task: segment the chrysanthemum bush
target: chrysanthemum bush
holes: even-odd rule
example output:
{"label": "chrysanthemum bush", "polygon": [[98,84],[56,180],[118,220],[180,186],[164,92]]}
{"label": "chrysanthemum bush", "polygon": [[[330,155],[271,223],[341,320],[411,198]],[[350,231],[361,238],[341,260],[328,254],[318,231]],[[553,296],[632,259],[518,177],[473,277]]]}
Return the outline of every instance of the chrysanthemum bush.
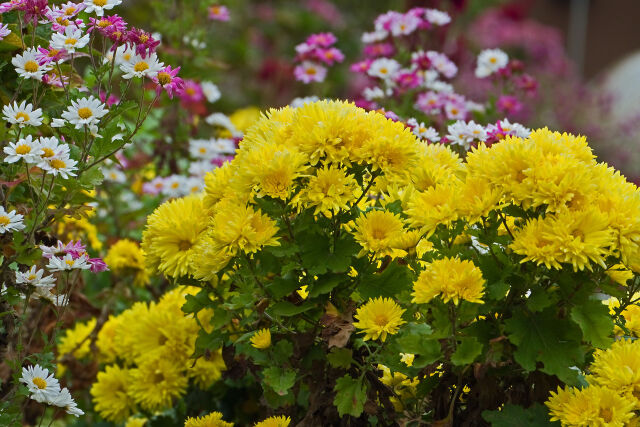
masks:
{"label": "chrysanthemum bush", "polygon": [[[201,288],[184,292],[184,315],[199,321],[191,364],[212,363],[221,355],[226,369],[213,389],[239,384],[261,392],[261,416],[284,416],[284,424],[318,425],[326,423],[376,424],[438,422],[446,425],[470,422],[514,425],[524,418],[542,426],[558,419],[566,425],[615,425],[635,419],[639,354],[630,347],[637,330],[632,326],[640,282],[640,192],[614,169],[597,162],[585,138],[539,128],[527,138],[507,137],[490,147],[481,144],[462,158],[445,145],[422,142],[404,125],[342,101],[325,101],[268,111],[245,135],[234,160],[206,175],[205,193],[165,202],[148,219],[142,242],[148,266],[176,284]],[[171,399],[185,396],[185,383],[157,388],[157,393],[171,393]],[[170,332],[156,342],[163,352],[173,352]],[[165,357],[154,372],[167,379],[172,372]],[[136,322],[147,322],[151,315],[140,315]],[[132,389],[132,400],[144,398]],[[588,411],[579,408],[592,402]]]}

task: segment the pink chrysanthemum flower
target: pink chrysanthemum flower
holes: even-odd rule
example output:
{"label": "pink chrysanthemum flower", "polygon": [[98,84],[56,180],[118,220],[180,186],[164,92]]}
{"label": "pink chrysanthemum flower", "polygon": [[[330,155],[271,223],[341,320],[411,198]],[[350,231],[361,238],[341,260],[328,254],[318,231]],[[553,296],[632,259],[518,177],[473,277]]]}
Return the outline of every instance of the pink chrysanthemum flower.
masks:
{"label": "pink chrysanthemum flower", "polygon": [[11,1],[1,3],[0,6],[0,14],[12,11],[18,9],[22,8],[25,4],[27,0],[9,0]]}
{"label": "pink chrysanthemum flower", "polygon": [[514,115],[518,113],[523,110],[523,105],[515,96],[509,95],[501,95],[498,99],[496,105],[497,110],[507,115]]}
{"label": "pink chrysanthemum flower", "polygon": [[305,44],[312,46],[317,47],[328,47],[333,45],[337,40],[334,34],[330,33],[320,33],[316,34],[313,34],[308,37]]}
{"label": "pink chrysanthemum flower", "polygon": [[97,30],[106,37],[109,33],[117,32],[124,34],[126,31],[127,24],[122,18],[117,15],[110,16],[105,16],[100,18],[96,18],[90,17],[89,22],[88,32],[95,30]]}
{"label": "pink chrysanthemum flower", "polygon": [[54,86],[59,88],[63,88],[64,86],[68,86],[69,82],[69,77],[63,75],[62,80],[55,70],[53,70],[46,74],[42,78],[42,82],[47,85]]}
{"label": "pink chrysanthemum flower", "polygon": [[93,273],[97,273],[109,270],[109,269],[105,262],[100,258],[90,258],[86,261],[90,264],[90,271]]}
{"label": "pink chrysanthemum flower", "polygon": [[377,43],[375,44],[370,44],[365,46],[363,52],[365,56],[370,57],[392,57],[395,53],[395,49],[392,43]]}
{"label": "pink chrysanthemum flower", "polygon": [[160,43],[160,41],[153,38],[151,34],[145,31],[140,29],[134,28],[127,33],[127,42],[133,46],[135,46],[136,53],[144,57],[153,53],[154,53],[157,47]]}
{"label": "pink chrysanthemum flower", "polygon": [[325,49],[315,49],[314,54],[315,58],[328,65],[332,65],[335,63],[339,63],[343,61],[345,57],[343,53],[337,48],[332,47]]}
{"label": "pink chrysanthemum flower", "polygon": [[314,81],[317,82],[321,82],[325,79],[327,72],[326,68],[313,62],[309,61],[304,61],[299,65],[295,67],[294,71],[294,75],[297,80],[302,82],[308,84]]}
{"label": "pink chrysanthemum flower", "polygon": [[166,66],[165,68],[161,69],[155,77],[153,77],[153,81],[157,84],[156,90],[156,94],[159,96],[165,89],[170,99],[173,99],[174,92],[177,93],[182,89],[184,82],[180,77],[176,77],[181,67],[174,68],[173,70],[171,66]]}
{"label": "pink chrysanthemum flower", "polygon": [[38,21],[42,17],[44,17],[46,12],[48,8],[48,0],[25,0],[19,9],[25,13],[24,18],[25,22]]}
{"label": "pink chrysanthemum flower", "polygon": [[202,88],[199,83],[193,80],[184,80],[183,83],[182,88],[177,92],[181,100],[185,102],[190,102],[195,103],[203,101],[205,99],[204,94]]}
{"label": "pink chrysanthemum flower", "polygon": [[350,66],[350,70],[353,72],[363,73],[367,73],[373,61],[372,59],[366,59],[355,63]]}
{"label": "pink chrysanthemum flower", "polygon": [[38,47],[37,49],[36,58],[40,65],[44,65],[52,63],[60,63],[64,61],[67,52],[64,50],[58,50],[51,47],[47,48]]}
{"label": "pink chrysanthemum flower", "polygon": [[209,14],[209,19],[213,20],[222,21],[226,22],[230,20],[230,14],[228,9],[226,6],[218,5],[213,5],[208,8]]}
{"label": "pink chrysanthemum flower", "polygon": [[418,87],[422,82],[422,80],[418,73],[414,71],[402,71],[394,76],[395,83],[396,82],[400,88],[405,89],[412,89]]}
{"label": "pink chrysanthemum flower", "polygon": [[104,103],[109,107],[118,103],[119,102],[119,98],[113,94],[110,94],[108,99],[106,99],[106,94],[104,91],[100,91],[99,96],[100,100]]}

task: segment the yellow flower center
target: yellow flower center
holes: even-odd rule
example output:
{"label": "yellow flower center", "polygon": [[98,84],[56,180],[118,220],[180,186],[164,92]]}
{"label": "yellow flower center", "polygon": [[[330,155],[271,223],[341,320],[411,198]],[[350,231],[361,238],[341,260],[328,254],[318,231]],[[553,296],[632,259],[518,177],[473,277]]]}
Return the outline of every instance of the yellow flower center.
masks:
{"label": "yellow flower center", "polygon": [[495,64],[497,62],[497,58],[493,57],[492,56],[489,60],[489,62],[492,62],[490,63]]}
{"label": "yellow flower center", "polygon": [[47,384],[45,380],[39,377],[36,377],[32,379],[32,382],[41,390],[46,388],[47,386]]}
{"label": "yellow flower center", "polygon": [[69,7],[65,10],[65,14],[67,15],[71,15],[75,13],[76,9],[75,7]]}
{"label": "yellow flower center", "polygon": [[0,216],[0,226],[7,226],[9,225],[11,221],[10,221],[9,217],[5,216]]}
{"label": "yellow flower center", "polygon": [[31,281],[35,280],[37,276],[34,274],[30,274],[27,278],[27,280]]}
{"label": "yellow flower center", "polygon": [[87,119],[93,116],[93,113],[91,109],[87,107],[83,107],[79,109],[78,110],[78,116],[83,119]]}
{"label": "yellow flower center", "polygon": [[149,36],[145,34],[144,34],[139,37],[139,38],[142,43],[146,43],[149,39]]}
{"label": "yellow flower center", "polygon": [[186,89],[186,93],[192,96],[195,95],[196,91],[192,88],[190,87]]}
{"label": "yellow flower center", "polygon": [[212,6],[210,9],[211,14],[217,15],[220,14],[221,9],[220,8],[219,6]]}
{"label": "yellow flower center", "polygon": [[15,119],[18,120],[22,119],[23,122],[26,122],[30,120],[30,116],[27,113],[23,112],[19,112],[15,114]]}
{"label": "yellow flower center", "polygon": [[143,61],[139,61],[141,62],[136,63],[134,67],[134,71],[138,72],[142,72],[147,70],[149,69],[149,65],[145,62]]}
{"label": "yellow flower center", "polygon": [[207,152],[206,148],[202,147],[199,150],[199,151],[201,154],[205,154]]}
{"label": "yellow flower center", "polygon": [[451,114],[455,115],[458,114],[459,110],[456,108],[451,108]]}
{"label": "yellow flower center", "polygon": [[315,75],[316,73],[316,69],[314,68],[308,68],[305,72],[306,74],[311,75]]}
{"label": "yellow flower center", "polygon": [[69,265],[67,266],[72,266],[74,264],[74,260],[70,259],[66,259],[65,262],[65,264]]}
{"label": "yellow flower center", "polygon": [[53,157],[55,153],[54,152],[51,148],[47,147],[43,148],[43,153],[41,156],[45,158]]}
{"label": "yellow flower center", "polygon": [[52,57],[54,57],[59,54],[60,51],[55,49],[51,49],[48,53],[48,55],[47,56],[51,58]]}
{"label": "yellow flower center", "polygon": [[386,74],[388,73],[388,69],[385,67],[381,67],[383,68],[380,68],[379,72],[382,74]]}
{"label": "yellow flower center", "polygon": [[66,167],[66,163],[62,160],[58,159],[54,159],[49,162],[49,163],[52,168],[57,169],[62,169]]}
{"label": "yellow flower center", "polygon": [[20,155],[24,155],[30,153],[31,151],[31,147],[28,145],[24,144],[16,147],[16,154]]}
{"label": "yellow flower center", "polygon": [[77,43],[77,39],[71,38],[65,40],[65,45],[75,45]]}
{"label": "yellow flower center", "polygon": [[173,189],[177,189],[179,187],[179,183],[177,182],[175,182],[171,184],[171,188]]}
{"label": "yellow flower center", "polygon": [[98,26],[102,28],[104,28],[110,25],[111,24],[109,20],[105,19],[101,19],[98,23]]}
{"label": "yellow flower center", "polygon": [[32,60],[28,60],[24,65],[25,72],[26,71],[32,73],[34,73],[38,71],[39,70],[39,66],[38,63]]}
{"label": "yellow flower center", "polygon": [[102,7],[106,5],[107,4],[107,0],[93,0],[93,4],[96,6]]}
{"label": "yellow flower center", "polygon": [[613,413],[611,409],[609,408],[602,408],[601,407],[599,416],[607,423],[610,423],[613,419]]}
{"label": "yellow flower center", "polygon": [[383,327],[387,325],[389,321],[389,320],[386,314],[382,313],[384,314],[379,314],[375,316],[374,321],[374,323],[378,326]]}
{"label": "yellow flower center", "polygon": [[158,82],[163,86],[168,84],[171,83],[172,79],[170,74],[166,72],[159,72],[157,76]]}
{"label": "yellow flower center", "polygon": [[191,192],[194,193],[198,192],[201,189],[197,186],[195,186],[191,188]]}
{"label": "yellow flower center", "polygon": [[178,246],[181,251],[185,251],[189,250],[192,246],[192,244],[190,241],[186,240],[183,240],[179,242]]}

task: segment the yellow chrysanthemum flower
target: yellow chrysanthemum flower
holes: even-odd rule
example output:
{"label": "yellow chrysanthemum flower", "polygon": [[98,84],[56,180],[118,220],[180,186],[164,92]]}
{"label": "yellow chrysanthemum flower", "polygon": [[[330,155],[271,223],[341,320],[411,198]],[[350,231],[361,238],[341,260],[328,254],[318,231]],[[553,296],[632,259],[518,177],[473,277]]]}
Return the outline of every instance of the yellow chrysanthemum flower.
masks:
{"label": "yellow chrysanthemum flower", "polygon": [[563,426],[582,426],[587,427],[624,426],[635,418],[634,409],[635,403],[633,399],[606,388],[592,385],[581,390],[573,388],[564,390],[559,387],[557,393],[551,392],[551,396],[546,403],[550,410],[551,421],[560,421]]}
{"label": "yellow chrysanthemum flower", "polygon": [[429,237],[435,231],[438,225],[442,224],[448,226],[460,216],[458,211],[460,204],[459,200],[461,183],[458,180],[433,187],[421,192],[415,192],[409,200],[406,212],[412,225],[420,230]]}
{"label": "yellow chrysanthemum flower", "polygon": [[383,343],[389,333],[392,335],[397,333],[399,327],[406,322],[402,318],[402,314],[406,311],[391,299],[379,297],[375,299],[371,299],[357,310],[354,318],[359,321],[352,323],[355,327],[362,330],[361,332],[365,333],[364,340],[377,340],[379,337]]}
{"label": "yellow chrysanthemum flower", "polygon": [[147,264],[152,270],[157,270],[171,277],[177,277],[192,274],[194,269],[191,263],[194,248],[200,239],[207,226],[208,220],[202,196],[191,195],[186,197],[166,202],[156,209],[147,219],[147,224],[143,233],[142,248],[146,256]]}
{"label": "yellow chrysanthemum flower", "polygon": [[622,264],[616,264],[609,268],[605,272],[613,281],[621,285],[626,286],[628,280],[632,279],[634,276],[633,272]]}
{"label": "yellow chrysanthemum flower", "polygon": [[255,424],[255,427],[288,427],[291,421],[290,417],[282,416],[273,416]]}
{"label": "yellow chrysanthemum flower", "polygon": [[61,358],[71,353],[75,359],[81,359],[89,355],[91,350],[90,351],[91,340],[90,336],[96,325],[96,319],[93,318],[86,322],[77,322],[72,329],[67,329],[64,335],[60,340],[58,347],[58,357]]}
{"label": "yellow chrysanthemum flower", "polygon": [[395,372],[391,373],[390,369],[386,365],[379,364],[378,369],[382,371],[383,375],[380,381],[392,389],[395,396],[390,399],[391,403],[393,404],[396,411],[402,411],[404,408],[402,401],[409,398],[415,397],[417,387],[419,383],[419,379],[417,377],[412,379],[399,372]]}
{"label": "yellow chrysanthemum flower", "polygon": [[311,177],[306,187],[297,196],[295,202],[300,205],[306,208],[310,208],[315,207],[314,215],[322,214],[328,217],[333,213],[336,214],[342,209],[347,209],[349,203],[356,200],[355,194],[358,189],[358,184],[352,175],[348,175],[344,169],[334,166],[326,166],[317,170],[316,175]]}
{"label": "yellow chrysanthemum flower", "polygon": [[118,423],[127,419],[132,413],[136,412],[135,404],[128,394],[128,389],[132,382],[132,378],[129,370],[123,369],[116,365],[111,365],[106,367],[104,371],[99,372],[90,392],[92,396],[95,410],[106,420]]}
{"label": "yellow chrysanthemum flower", "polygon": [[270,330],[265,328],[255,332],[250,339],[252,346],[259,349],[265,349],[271,346],[271,335]]}
{"label": "yellow chrysanthemum flower", "polygon": [[137,354],[134,350],[135,342],[132,332],[132,329],[138,320],[148,315],[149,308],[147,304],[143,302],[136,302],[128,309],[122,312],[117,318],[113,327],[115,329],[113,339],[113,349],[117,356],[125,361],[129,365],[133,364]]}
{"label": "yellow chrysanthemum flower", "polygon": [[402,220],[398,215],[385,211],[373,210],[358,217],[355,222],[355,229],[353,233],[355,240],[362,246],[364,253],[371,252],[377,258],[383,258],[387,256],[394,258],[406,255],[405,251],[399,248],[402,243],[400,239],[404,232],[404,226]]}
{"label": "yellow chrysanthemum flower", "polygon": [[[261,115],[260,108],[253,106],[242,108],[235,111],[229,116],[229,119],[236,129],[241,132],[244,133],[256,123],[260,119]],[[223,136],[225,135],[223,132]]]}
{"label": "yellow chrysanthemum flower", "polygon": [[246,203],[249,199],[250,190],[242,194],[237,190],[237,186],[232,188],[230,184],[236,174],[237,169],[234,162],[226,162],[221,166],[208,173],[204,176],[204,206],[209,209],[216,205],[221,200],[225,198],[233,198]]}
{"label": "yellow chrysanthemum flower", "polygon": [[459,204],[458,211],[461,216],[465,217],[469,224],[473,224],[482,220],[482,217],[487,217],[490,211],[499,208],[503,194],[495,187],[490,185],[485,179],[478,177],[468,176],[461,186],[460,196],[457,200]]}
{"label": "yellow chrysanthemum flower", "polygon": [[186,419],[185,422],[184,427],[232,427],[233,423],[227,422],[221,419],[223,415],[219,412],[213,412],[209,414],[201,417],[192,418],[192,417]]}
{"label": "yellow chrysanthemum flower", "polygon": [[146,411],[156,411],[165,408],[171,407],[173,400],[183,395],[186,391],[188,383],[188,378],[184,375],[182,366],[178,366],[173,362],[162,357],[149,360],[130,371],[131,380],[129,386],[129,394],[133,401]]}
{"label": "yellow chrysanthemum flower", "polygon": [[205,356],[198,358],[194,365],[192,359],[187,360],[187,373],[189,377],[194,379],[195,384],[201,389],[205,390],[210,387],[214,383],[221,378],[223,372],[226,368],[226,366],[222,356],[222,351],[220,350],[210,352],[208,357]]}
{"label": "yellow chrysanthemum flower", "polygon": [[428,263],[413,286],[413,302],[422,303],[428,303],[435,297],[439,295],[445,303],[453,301],[456,305],[460,299],[475,303],[483,303],[482,299],[484,292],[485,281],[482,276],[481,270],[468,260],[461,260],[457,258],[445,258]]}
{"label": "yellow chrysanthemum flower", "polygon": [[591,384],[595,384],[609,389],[618,394],[623,394],[628,396],[635,402],[636,408],[640,408],[640,341],[635,341],[624,339],[614,342],[610,349],[604,350],[596,350],[590,370],[592,374],[588,379]]}
{"label": "yellow chrysanthemum flower", "polygon": [[232,202],[223,201],[217,205],[217,210],[211,221],[208,237],[212,239],[213,244],[217,250],[221,250],[230,255],[235,255],[240,251],[247,254],[256,252],[264,246],[279,246],[277,236],[278,228],[275,222],[270,217],[259,210],[255,211],[251,206],[240,205]]}
{"label": "yellow chrysanthemum flower", "polygon": [[145,266],[145,259],[144,254],[137,243],[128,239],[121,239],[110,247],[104,259],[104,261],[113,273],[119,275],[132,275],[134,278],[133,284],[137,286],[143,286],[149,283],[149,278]]}
{"label": "yellow chrysanthemum flower", "polygon": [[533,261],[538,265],[543,264],[550,269],[552,268],[561,269],[559,259],[562,255],[560,248],[560,242],[548,239],[549,233],[544,232],[549,228],[548,223],[552,219],[541,218],[537,218],[529,221],[520,229],[516,231],[511,230],[514,234],[514,240],[509,247],[517,254],[526,256],[521,262]]}
{"label": "yellow chrysanthemum flower", "polygon": [[99,352],[99,360],[108,363],[114,363],[119,353],[115,342],[115,338],[121,317],[110,315],[107,320],[102,326],[97,336],[96,342],[96,346]]}
{"label": "yellow chrysanthemum flower", "polygon": [[124,427],[144,427],[146,424],[148,420],[147,418],[133,417],[129,417],[125,423]]}

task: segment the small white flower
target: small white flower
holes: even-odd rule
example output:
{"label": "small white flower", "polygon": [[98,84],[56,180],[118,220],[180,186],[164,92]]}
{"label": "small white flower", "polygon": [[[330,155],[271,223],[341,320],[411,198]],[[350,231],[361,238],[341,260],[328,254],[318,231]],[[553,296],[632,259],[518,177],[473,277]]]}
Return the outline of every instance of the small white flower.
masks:
{"label": "small white flower", "polygon": [[187,185],[187,178],[183,176],[179,175],[172,175],[167,177],[164,183],[163,194],[169,197],[180,197],[189,193]]}
{"label": "small white flower", "polygon": [[66,254],[62,259],[56,256],[52,256],[49,260],[47,267],[48,270],[52,272],[61,271],[67,271],[77,269],[89,269],[90,265],[87,261],[87,255],[83,255],[75,259],[74,260],[71,254]]}
{"label": "small white flower", "polygon": [[23,229],[26,227],[23,223],[23,214],[17,214],[15,210],[7,212],[3,206],[0,206],[0,234],[3,234],[8,231],[18,231]]}
{"label": "small white flower", "polygon": [[456,144],[461,146],[468,150],[472,142],[477,141],[485,141],[487,138],[487,132],[481,125],[477,124],[473,121],[467,123],[461,120],[459,120],[448,127],[448,133],[447,137],[451,142],[452,144]]}
{"label": "small white flower", "polygon": [[138,77],[142,78],[147,77],[155,77],[164,66],[163,62],[159,62],[156,54],[152,53],[146,57],[136,54],[129,60],[120,64],[120,68],[124,74],[123,73],[122,79],[130,79],[134,77]]}
{"label": "small white flower", "polygon": [[8,156],[3,160],[7,163],[14,163],[22,159],[27,163],[31,164],[33,163],[37,163],[42,153],[43,153],[37,140],[33,140],[32,135],[29,135],[24,138],[22,138],[17,142],[10,142],[9,145],[3,148],[4,153]]}
{"label": "small white flower", "polygon": [[507,65],[509,60],[508,55],[503,51],[499,49],[485,49],[478,55],[477,64],[475,71],[475,76],[478,78],[485,78],[491,75]]}
{"label": "small white flower", "polygon": [[26,385],[31,394],[31,398],[41,403],[48,403],[60,393],[60,386],[58,381],[53,374],[49,374],[49,370],[37,365],[26,368],[23,368],[20,381]]}
{"label": "small white flower", "polygon": [[214,113],[205,118],[206,123],[210,125],[215,126],[222,127],[231,132],[234,137],[239,137],[243,134],[237,130],[229,118],[229,117],[222,113]]}
{"label": "small white flower", "polygon": [[195,161],[190,163],[188,171],[191,175],[196,176],[203,176],[207,173],[211,171],[215,168],[211,161],[204,159],[206,160]]}
{"label": "small white flower", "polygon": [[451,22],[451,18],[448,13],[439,10],[433,9],[427,9],[425,12],[425,16],[426,20],[435,25],[442,26],[447,24]]}
{"label": "small white flower", "polygon": [[194,194],[198,193],[202,191],[204,187],[204,182],[202,178],[198,177],[188,177],[185,183],[185,187],[186,187],[189,193]]}
{"label": "small white flower", "polygon": [[112,182],[119,183],[125,183],[127,179],[125,174],[120,170],[115,168],[103,168],[102,172],[105,178],[105,180]]}
{"label": "small white flower", "polygon": [[395,75],[400,69],[400,64],[396,61],[392,59],[386,58],[379,58],[371,63],[368,73],[371,76],[380,78],[386,80],[392,79]]}
{"label": "small white flower", "polygon": [[65,50],[71,54],[75,53],[76,49],[81,49],[89,43],[90,35],[88,34],[83,35],[82,30],[73,26],[66,26],[64,34],[56,33],[52,33],[51,45],[54,49],[61,50]]}
{"label": "small white flower", "polygon": [[430,82],[427,86],[427,87],[435,92],[442,93],[454,93],[454,90],[452,85],[442,81],[436,80],[432,82]]}
{"label": "small white flower", "polygon": [[37,58],[38,49],[30,48],[24,51],[21,55],[17,55],[11,59],[12,64],[16,67],[16,71],[20,77],[27,79],[30,78],[38,80],[41,80],[45,73],[50,70],[49,66],[40,65]]}
{"label": "small white flower", "polygon": [[218,87],[214,83],[207,81],[201,82],[201,86],[203,93],[207,99],[208,102],[213,103],[220,99],[221,93]]}
{"label": "small white flower", "polygon": [[85,414],[82,410],[78,408],[76,403],[67,388],[63,388],[49,403],[52,405],[59,407],[64,408],[68,414],[73,415],[77,417]]}
{"label": "small white flower", "polygon": [[28,125],[39,127],[42,123],[42,110],[39,108],[34,111],[32,103],[27,104],[26,101],[22,101],[19,105],[16,100],[12,105],[5,105],[3,108],[3,118],[10,123],[17,124],[22,128]]}
{"label": "small white flower", "polygon": [[366,44],[369,44],[384,40],[388,35],[388,32],[384,30],[378,30],[376,31],[363,33],[361,37],[361,41]]}
{"label": "small white flower", "polygon": [[65,144],[60,144],[58,139],[54,136],[55,137],[43,137],[39,138],[39,147],[41,151],[40,155],[38,160],[40,161],[54,158],[55,157],[68,157],[70,152],[69,145]]}
{"label": "small white flower", "polygon": [[51,127],[56,128],[64,127],[66,123],[66,122],[64,119],[54,118],[50,124]]}
{"label": "small white flower", "polygon": [[122,3],[122,0],[84,0],[83,3],[86,7],[84,12],[90,13],[95,12],[97,16],[103,16],[105,10],[109,10],[118,5]]}
{"label": "small white flower", "polygon": [[51,288],[47,287],[36,287],[34,294],[35,295],[41,298],[49,301],[57,307],[62,307],[67,305],[68,301],[66,295],[58,295],[51,292],[52,286]]}
{"label": "small white flower", "polygon": [[70,176],[77,176],[74,172],[77,168],[77,161],[70,158],[68,154],[62,154],[49,158],[44,158],[38,163],[38,167],[54,176],[60,175],[63,179],[69,179]]}
{"label": "small white flower", "polygon": [[98,99],[91,95],[89,98],[83,98],[75,101],[71,101],[72,105],[62,114],[62,117],[72,124],[75,125],[76,129],[80,129],[85,125],[94,125],[98,123],[102,117],[106,115],[108,111],[103,103]]}
{"label": "small white flower", "polygon": [[392,21],[390,28],[392,35],[396,37],[410,34],[417,29],[421,21],[418,17],[412,14],[405,14],[400,16],[396,19]]}
{"label": "small white flower", "polygon": [[23,272],[16,271],[16,283],[21,284],[26,284],[38,287],[43,287],[50,288],[54,285],[56,280],[54,276],[44,276],[44,270],[38,268],[34,265],[27,271],[23,273]]}
{"label": "small white flower", "polygon": [[423,122],[418,122],[416,119],[412,118],[407,121],[407,124],[412,127],[412,132],[417,136],[430,142],[439,142],[440,138],[439,134],[435,128],[431,127],[426,127]]}
{"label": "small white flower", "polygon": [[366,100],[371,101],[377,99],[384,98],[385,94],[383,90],[379,87],[368,87],[363,90],[363,96]]}
{"label": "small white flower", "polygon": [[316,96],[310,96],[306,97],[299,97],[295,98],[291,101],[290,106],[293,108],[298,108],[305,105],[311,103],[316,102],[320,99]]}

